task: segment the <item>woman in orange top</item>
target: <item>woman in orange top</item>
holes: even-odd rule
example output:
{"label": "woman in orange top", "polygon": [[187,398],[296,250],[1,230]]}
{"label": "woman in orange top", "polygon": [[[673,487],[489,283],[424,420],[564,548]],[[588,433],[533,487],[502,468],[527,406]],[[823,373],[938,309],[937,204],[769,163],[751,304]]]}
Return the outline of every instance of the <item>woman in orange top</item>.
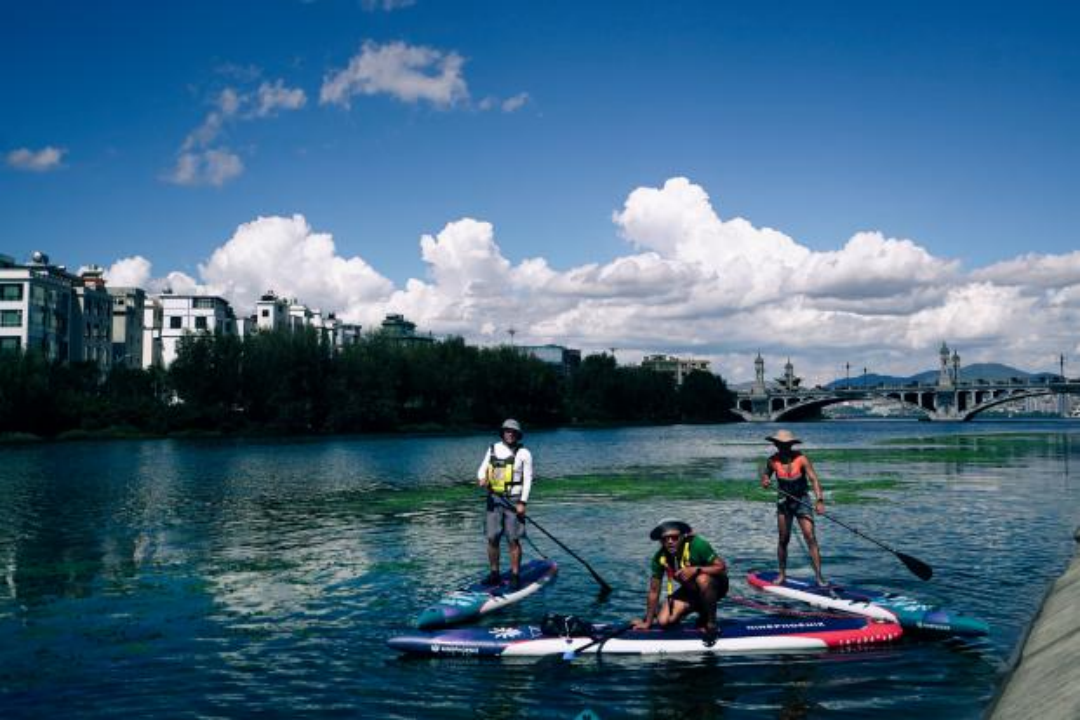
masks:
{"label": "woman in orange top", "polygon": [[[798,519],[810,555],[818,585],[826,585],[822,574],[820,552],[815,534],[813,513],[809,512],[812,506],[818,515],[825,512],[824,496],[819,479],[809,458],[793,448],[802,441],[788,430],[780,430],[775,435],[765,438],[776,446],[777,452],[769,457],[762,471],[761,484],[764,488],[770,487],[771,477],[775,476],[778,483],[777,511],[778,543],[777,553],[779,572],[776,583],[783,584],[786,575],[787,549],[791,534],[793,520]],[[811,507],[808,492],[812,483],[816,501]]]}

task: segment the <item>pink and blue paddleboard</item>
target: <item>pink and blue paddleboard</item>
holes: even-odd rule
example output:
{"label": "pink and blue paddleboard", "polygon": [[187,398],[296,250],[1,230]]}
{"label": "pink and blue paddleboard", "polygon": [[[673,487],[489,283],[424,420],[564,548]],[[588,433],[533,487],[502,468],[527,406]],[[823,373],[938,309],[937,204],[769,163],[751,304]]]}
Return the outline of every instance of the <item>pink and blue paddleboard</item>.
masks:
{"label": "pink and blue paddleboard", "polygon": [[988,634],[988,625],[981,619],[963,615],[955,611],[935,607],[904,595],[834,584],[819,586],[812,579],[787,576],[783,584],[776,584],[778,573],[774,571],[750,572],[746,577],[749,584],[771,594],[807,603],[820,608],[845,612],[896,623],[908,630],[963,636],[979,636]]}
{"label": "pink and blue paddleboard", "polygon": [[545,634],[540,626],[474,627],[444,630],[439,632],[419,632],[392,638],[387,642],[390,648],[406,653],[439,656],[529,656],[564,655],[583,647],[583,654],[655,655],[696,653],[725,655],[754,653],[809,652],[858,647],[895,641],[903,634],[899,625],[863,617],[786,618],[777,616],[764,616],[754,619],[725,619],[718,623],[719,634],[713,645],[707,645],[702,631],[692,627],[624,631],[602,642],[594,642],[618,631],[617,627],[606,625],[591,625],[591,633],[566,636]]}

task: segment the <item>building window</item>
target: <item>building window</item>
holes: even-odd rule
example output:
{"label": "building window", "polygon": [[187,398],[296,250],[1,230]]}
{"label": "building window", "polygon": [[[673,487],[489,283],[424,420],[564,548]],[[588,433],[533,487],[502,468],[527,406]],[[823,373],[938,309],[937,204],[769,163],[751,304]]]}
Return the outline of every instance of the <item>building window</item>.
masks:
{"label": "building window", "polygon": [[193,307],[197,309],[213,309],[215,306],[215,298],[201,298],[194,298],[193,303]]}
{"label": "building window", "polygon": [[261,312],[261,317],[266,318],[270,317],[270,313],[269,309],[262,309]]}
{"label": "building window", "polygon": [[0,352],[12,352],[19,351],[21,347],[21,337],[0,337]]}
{"label": "building window", "polygon": [[182,326],[182,316],[169,316],[169,325],[170,329],[180,329]]}
{"label": "building window", "polygon": [[207,317],[203,316],[196,316],[195,319],[195,328],[198,330],[207,330]]}
{"label": "building window", "polygon": [[0,301],[21,301],[23,298],[23,288],[22,284],[6,283],[0,285]]}
{"label": "building window", "polygon": [[0,313],[0,327],[22,327],[22,310],[2,310]]}

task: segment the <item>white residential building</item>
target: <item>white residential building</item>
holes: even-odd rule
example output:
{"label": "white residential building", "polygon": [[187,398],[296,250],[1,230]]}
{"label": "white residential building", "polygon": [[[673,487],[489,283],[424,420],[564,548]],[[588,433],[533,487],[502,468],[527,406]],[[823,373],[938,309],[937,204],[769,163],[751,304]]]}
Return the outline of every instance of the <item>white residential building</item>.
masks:
{"label": "white residential building", "polygon": [[71,359],[72,326],[70,322],[74,300],[73,289],[78,279],[61,267],[50,265],[48,256],[36,251],[27,265],[19,265],[10,256],[0,255],[0,351],[37,351],[50,361],[67,361]]}
{"label": "white residential building", "polygon": [[261,331],[271,331],[290,328],[290,301],[279,297],[272,291],[263,295],[256,304],[256,328]]}
{"label": "white residential building", "polygon": [[[145,367],[157,363],[167,368],[176,359],[181,338],[189,334],[236,334],[236,322],[232,308],[225,299],[214,296],[178,295],[164,293],[152,298],[144,312],[145,323],[144,335],[149,341],[149,348],[144,340],[143,358]],[[155,359],[155,340],[160,344],[160,360]]]}
{"label": "white residential building", "polygon": [[325,340],[336,349],[359,342],[361,335],[361,325],[342,323],[332,312],[325,315],[320,309],[308,307],[296,299],[288,299],[277,296],[272,290],[260,297],[252,320],[237,321],[242,327],[241,336],[247,336],[251,330],[266,331],[287,330],[293,332],[309,327],[317,329]]}

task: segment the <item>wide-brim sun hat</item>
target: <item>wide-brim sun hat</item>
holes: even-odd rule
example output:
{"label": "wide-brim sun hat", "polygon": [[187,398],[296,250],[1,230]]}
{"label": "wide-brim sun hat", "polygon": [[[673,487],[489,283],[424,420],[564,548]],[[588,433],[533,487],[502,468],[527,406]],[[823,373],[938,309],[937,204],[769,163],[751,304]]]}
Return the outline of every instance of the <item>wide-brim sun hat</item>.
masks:
{"label": "wide-brim sun hat", "polygon": [[665,518],[659,522],[657,526],[650,532],[650,540],[659,541],[663,534],[672,530],[677,530],[685,536],[691,534],[691,526],[681,520],[670,518]]}
{"label": "wide-brim sun hat", "polygon": [[802,441],[791,432],[785,429],[781,429],[774,434],[766,437],[766,440],[775,444],[781,444],[792,445],[802,443]]}
{"label": "wide-brim sun hat", "polygon": [[500,431],[510,430],[516,433],[519,437],[523,435],[523,432],[520,424],[515,419],[508,419],[504,421],[500,427]]}

